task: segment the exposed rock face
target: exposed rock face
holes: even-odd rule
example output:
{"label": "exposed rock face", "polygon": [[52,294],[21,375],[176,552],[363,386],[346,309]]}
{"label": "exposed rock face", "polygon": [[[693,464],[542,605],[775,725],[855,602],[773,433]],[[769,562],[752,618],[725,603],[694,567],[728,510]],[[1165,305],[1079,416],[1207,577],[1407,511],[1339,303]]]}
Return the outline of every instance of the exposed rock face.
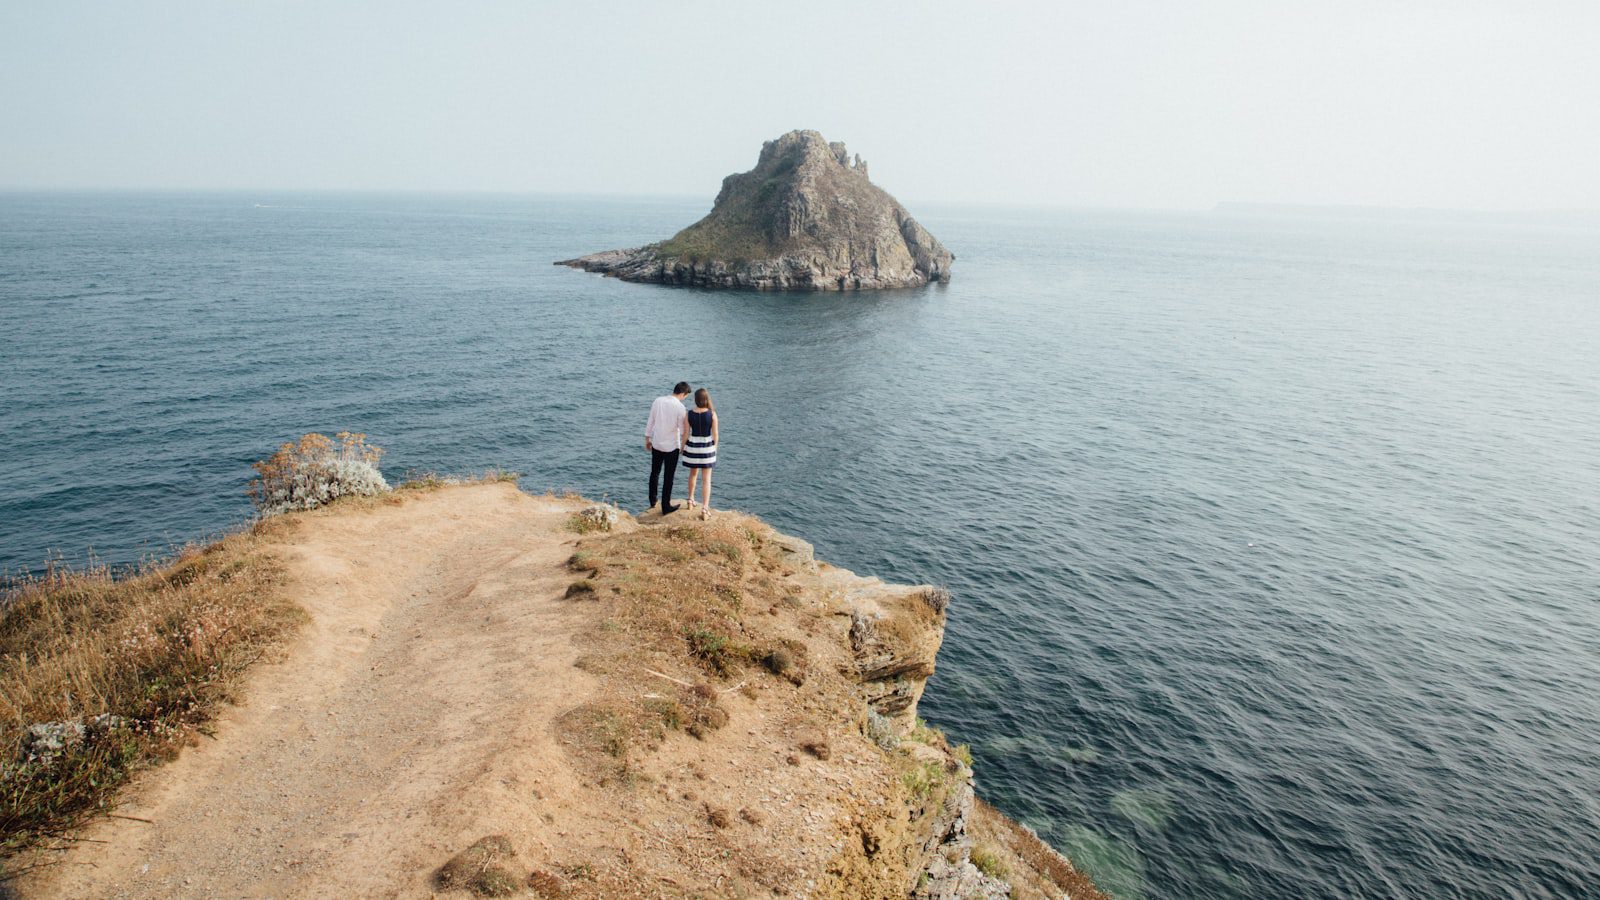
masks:
{"label": "exposed rock face", "polygon": [[948,280],[954,256],[887,193],[869,181],[867,164],[857,155],[852,159],[841,142],[828,143],[817,131],[793,131],[764,145],[754,170],[727,177],[709,215],[667,240],[636,248],[608,251],[557,263],[638,282],[762,290],[854,290],[907,287]]}
{"label": "exposed rock face", "polygon": [[823,584],[830,584],[849,615],[848,639],[852,665],[849,673],[858,684],[867,709],[865,730],[882,748],[907,757],[912,767],[941,773],[937,789],[930,789],[910,812],[905,836],[909,878],[905,888],[911,900],[958,900],[1010,897],[1011,885],[981,872],[971,860],[975,842],[967,829],[976,809],[971,769],[954,754],[942,736],[931,736],[917,724],[917,706],[928,678],[933,674],[943,635],[949,596],[942,588],[889,585],[875,579],[863,579],[840,569],[818,572]]}

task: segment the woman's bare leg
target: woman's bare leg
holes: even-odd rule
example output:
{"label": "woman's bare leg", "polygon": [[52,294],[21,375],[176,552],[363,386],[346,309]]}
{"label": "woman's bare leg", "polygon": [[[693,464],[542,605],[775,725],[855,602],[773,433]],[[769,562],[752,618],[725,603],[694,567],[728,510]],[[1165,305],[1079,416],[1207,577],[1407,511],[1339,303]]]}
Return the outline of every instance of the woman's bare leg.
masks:
{"label": "woman's bare leg", "polygon": [[711,510],[710,502],[713,468],[707,468],[703,470],[703,494],[702,515],[708,518]]}
{"label": "woman's bare leg", "polygon": [[687,502],[692,507],[694,504],[694,495],[697,478],[701,470],[696,468],[689,468]]}

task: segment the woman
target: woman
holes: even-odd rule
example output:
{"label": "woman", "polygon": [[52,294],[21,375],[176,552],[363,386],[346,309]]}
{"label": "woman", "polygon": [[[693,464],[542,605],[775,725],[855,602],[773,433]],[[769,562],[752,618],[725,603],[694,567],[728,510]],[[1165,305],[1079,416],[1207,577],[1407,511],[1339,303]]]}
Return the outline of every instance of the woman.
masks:
{"label": "woman", "polygon": [[718,431],[718,420],[708,391],[702,387],[694,392],[695,408],[687,414],[690,434],[683,453],[684,465],[689,468],[688,501],[691,506],[695,505],[694,496],[697,479],[703,478],[704,486],[701,507],[701,519],[707,519],[710,515],[710,500],[713,469],[716,462]]}

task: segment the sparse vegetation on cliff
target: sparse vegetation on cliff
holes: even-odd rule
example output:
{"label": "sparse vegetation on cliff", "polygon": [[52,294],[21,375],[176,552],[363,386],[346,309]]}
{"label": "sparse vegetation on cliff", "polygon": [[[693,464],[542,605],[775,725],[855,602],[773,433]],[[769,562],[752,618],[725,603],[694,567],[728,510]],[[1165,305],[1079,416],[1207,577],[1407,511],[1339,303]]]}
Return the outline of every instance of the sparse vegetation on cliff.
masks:
{"label": "sparse vegetation on cliff", "polygon": [[[19,760],[6,770],[9,810],[43,811],[7,836],[50,836],[111,802],[111,792],[144,763],[170,756],[238,686],[243,668],[282,639],[300,615],[284,585],[314,618],[294,653],[322,664],[273,668],[251,684],[253,715],[227,719],[217,745],[250,753],[250,766],[219,771],[202,763],[165,769],[159,808],[134,790],[131,811],[162,822],[165,862],[222,894],[265,877],[286,894],[341,883],[354,895],[439,889],[489,895],[593,896],[803,892],[819,898],[1002,896],[1001,873],[1050,897],[1055,876],[1029,869],[1023,832],[974,837],[970,756],[916,716],[916,701],[933,667],[949,596],[937,590],[884,584],[815,562],[809,545],[738,513],[641,523],[622,512],[488,482],[450,487],[441,479],[374,498],[351,497],[326,509],[260,520],[253,530],[123,580],[61,575],[24,587],[0,624],[8,661],[0,686],[9,721],[61,725],[62,749],[8,730]],[[376,815],[389,825],[335,851],[359,855],[277,875],[295,840],[320,845]],[[160,875],[57,866],[79,885],[153,885]],[[254,871],[201,872],[223,843]],[[70,839],[140,840],[103,822]],[[348,865],[349,860],[398,859],[408,859],[404,872]],[[428,689],[402,676],[427,660]],[[213,799],[231,791],[239,809],[218,810]],[[573,518],[611,526],[574,534]]]}
{"label": "sparse vegetation on cliff", "polygon": [[[102,565],[80,570],[52,566],[45,575],[9,582],[0,595],[0,853],[7,854],[60,837],[86,817],[108,809],[118,789],[141,768],[170,759],[198,734],[205,734],[220,706],[232,700],[248,667],[281,645],[304,615],[280,590],[282,564],[268,549],[269,539],[294,531],[292,519],[265,518],[210,545],[186,547],[172,558],[118,573]],[[260,463],[250,492],[264,514],[327,504],[339,499],[376,495],[382,480],[374,465],[381,451],[366,444],[363,434],[340,433],[337,442],[311,433]],[[515,481],[516,474],[492,470],[477,478],[425,475],[402,486],[427,491],[452,484]]]}
{"label": "sparse vegetation on cliff", "polygon": [[[972,807],[971,755],[914,715],[922,681],[930,675],[950,594],[938,588],[895,588],[814,563],[809,546],[738,514],[723,513],[706,522],[671,522],[585,535],[567,561],[598,606],[599,626],[583,635],[580,668],[602,678],[601,699],[563,719],[569,745],[601,785],[614,792],[610,805],[656,821],[678,822],[679,859],[720,844],[719,832],[730,832],[741,847],[787,845],[798,856],[820,830],[833,858],[808,892],[817,897],[998,896],[1010,859],[992,851],[974,860],[963,823]],[[772,797],[701,791],[753,766],[767,792],[808,794],[802,808],[832,811],[800,823],[751,808]],[[756,853],[729,870],[736,884],[779,890],[794,884],[790,871],[800,857],[763,863]],[[759,841],[739,830],[756,821],[766,829]],[[680,731],[704,743],[690,749],[672,734]],[[693,777],[685,786],[673,777],[685,765]],[[688,827],[693,821],[711,824],[703,834]],[[726,813],[743,803],[739,817]]]}

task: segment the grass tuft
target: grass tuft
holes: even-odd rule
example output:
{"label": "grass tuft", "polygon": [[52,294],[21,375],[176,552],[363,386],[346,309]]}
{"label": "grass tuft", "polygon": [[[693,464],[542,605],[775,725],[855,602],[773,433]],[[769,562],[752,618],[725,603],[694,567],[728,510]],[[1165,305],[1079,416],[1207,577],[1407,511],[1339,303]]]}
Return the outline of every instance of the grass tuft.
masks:
{"label": "grass tuft", "polygon": [[735,642],[729,637],[704,627],[685,630],[685,637],[689,643],[690,653],[713,672],[719,675],[727,675],[735,669],[739,660],[749,658],[749,649]]}
{"label": "grass tuft", "polygon": [[901,782],[914,800],[921,801],[931,796],[945,784],[947,772],[943,766],[934,762],[924,762],[914,766],[902,773]]}
{"label": "grass tuft", "polygon": [[828,760],[831,756],[831,748],[829,743],[826,739],[819,737],[812,737],[802,740],[799,744],[801,749],[819,760]]}
{"label": "grass tuft", "polygon": [[528,886],[536,895],[546,898],[557,898],[567,895],[566,883],[559,875],[545,870],[535,869],[529,875],[527,881]]}
{"label": "grass tuft", "polygon": [[763,665],[773,674],[782,677],[786,675],[793,670],[794,664],[792,656],[784,648],[774,648],[765,655],[762,660]]}
{"label": "grass tuft", "polygon": [[514,850],[509,840],[504,835],[490,835],[482,838],[444,864],[435,875],[438,886],[446,890],[468,890],[481,896],[509,896],[520,891],[522,881],[498,863],[513,856]]}
{"label": "grass tuft", "polygon": [[973,848],[970,855],[971,863],[985,875],[998,880],[1004,880],[1010,876],[1010,868],[992,848],[980,845]]}
{"label": "grass tuft", "polygon": [[730,718],[726,710],[719,702],[719,692],[709,684],[701,683],[684,691],[680,704],[685,713],[684,730],[696,738],[704,739],[706,735],[725,726]]}
{"label": "grass tuft", "polygon": [[931,587],[921,592],[919,596],[923,601],[935,614],[942,615],[946,612],[951,601],[951,595],[947,588],[941,587]]}
{"label": "grass tuft", "polygon": [[566,525],[567,530],[580,534],[588,534],[594,532],[606,530],[599,520],[576,513],[568,517]]}

